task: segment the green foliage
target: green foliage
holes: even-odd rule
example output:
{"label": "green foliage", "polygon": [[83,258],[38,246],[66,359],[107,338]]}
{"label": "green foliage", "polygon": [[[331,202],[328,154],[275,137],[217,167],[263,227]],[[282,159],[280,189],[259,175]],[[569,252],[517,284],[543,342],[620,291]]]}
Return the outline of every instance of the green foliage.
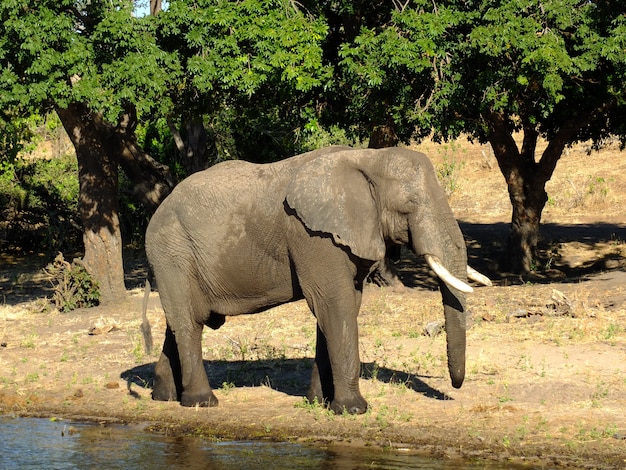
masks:
{"label": "green foliage", "polygon": [[[621,33],[624,27],[626,7],[601,3],[572,0],[541,2],[537,0],[511,0],[503,2],[484,2],[479,8],[466,12],[469,42],[463,47],[456,46],[455,56],[450,65],[450,74],[459,74],[460,80],[452,91],[449,111],[456,111],[456,116],[451,113],[443,121],[442,134],[447,130],[458,135],[459,131],[470,132],[482,139],[486,138],[488,130],[484,126],[484,117],[493,112],[503,112],[510,121],[511,130],[534,129],[549,139],[566,124],[572,126],[594,117],[590,125],[582,125],[581,130],[570,137],[570,142],[590,138],[598,141],[611,132],[622,133],[624,126],[617,121],[610,123],[610,110],[625,112],[617,106],[624,96],[624,89],[612,85],[616,80],[623,82],[625,70],[626,40]],[[462,130],[453,124],[460,112],[465,122]]]}
{"label": "green foliage", "polygon": [[17,177],[16,172],[16,167],[15,163],[7,161],[0,161],[0,207],[4,207],[5,209],[12,206],[17,207],[21,207],[26,199],[27,195],[26,191],[18,184],[16,184]]}
{"label": "green foliage", "polygon": [[[513,130],[531,126],[550,137],[568,117],[585,116],[609,103],[623,103],[626,68],[626,6],[601,2],[518,0],[474,2],[452,1],[439,4],[423,0],[400,4],[341,0],[337,2],[292,2],[285,0],[248,0],[233,2],[224,0],[170,1],[167,10],[154,17],[133,18],[133,2],[126,0],[80,2],[43,0],[35,3],[17,0],[0,4],[0,90],[0,109],[47,110],[79,100],[102,112],[113,122],[130,103],[143,117],[168,117],[183,122],[190,117],[206,116],[207,128],[217,130],[214,141],[218,159],[248,157],[252,148],[271,148],[255,160],[278,159],[299,148],[296,142],[318,123],[324,127],[341,126],[347,134],[366,139],[374,126],[391,122],[402,141],[423,137],[435,129],[439,138],[455,137],[464,132],[485,139],[488,129],[483,118],[488,112],[505,111]],[[612,132],[626,135],[622,108],[613,106],[594,125],[585,127],[575,138],[596,137]],[[259,139],[261,143],[239,146],[241,136]]]}
{"label": "green foliage", "polygon": [[190,80],[189,85],[202,94],[213,91],[228,90],[250,96],[267,83],[277,87],[286,82],[299,91],[307,91],[322,84],[329,76],[329,71],[323,64],[320,43],[327,31],[324,21],[309,16],[298,10],[295,3],[283,1],[247,0],[236,2],[221,0],[203,0],[192,3],[184,1],[171,1],[168,10],[158,15],[163,44],[178,52],[181,62],[185,64],[185,71]]}
{"label": "green foliage", "polygon": [[0,113],[0,174],[10,170],[19,152],[23,150],[32,137],[31,129],[28,120],[12,116],[5,116],[4,113]]}
{"label": "green foliage", "polygon": [[62,206],[67,206],[69,211],[75,212],[78,196],[79,187],[77,175],[77,164],[75,156],[66,156],[59,158],[55,158],[50,160],[42,159],[35,160],[25,168],[22,174],[24,179],[27,180],[30,187],[31,207],[43,207],[57,203]]}
{"label": "green foliage", "polygon": [[436,169],[439,182],[448,197],[450,197],[454,192],[458,190],[460,184],[459,181],[459,174],[463,166],[463,162],[458,160],[454,154],[450,155],[446,152],[443,156],[442,162]]}
{"label": "green foliage", "polygon": [[166,120],[164,117],[156,117],[139,124],[135,132],[135,134],[142,148],[149,154],[158,161],[168,166],[174,177],[178,180],[185,176],[182,167],[176,157],[177,150]]}
{"label": "green foliage", "polygon": [[388,22],[382,25],[375,22],[370,26],[361,28],[354,39],[339,45],[339,61],[337,65],[344,81],[342,92],[346,94],[346,104],[348,111],[340,122],[356,127],[359,138],[366,138],[376,125],[391,122],[400,139],[407,142],[412,138],[424,137],[432,131],[434,113],[441,104],[433,102],[434,98],[445,99],[443,77],[443,72],[450,59],[447,45],[454,42],[453,29],[463,17],[451,7],[438,7],[432,12],[432,3],[419,0],[412,3],[410,7],[390,12]]}
{"label": "green foliage", "polygon": [[171,74],[170,94],[176,104],[175,121],[182,123],[202,116],[209,139],[209,159],[211,163],[223,160],[240,158],[257,162],[273,161],[298,153],[302,142],[299,138],[306,133],[305,127],[310,123],[312,104],[320,90],[331,80],[332,68],[324,63],[322,45],[328,30],[323,18],[315,18],[299,8],[297,3],[280,0],[248,0],[237,2],[218,0],[204,0],[197,2],[171,1],[167,10],[157,15],[156,22],[160,47],[175,58],[179,68]]}
{"label": "green foliage", "polygon": [[0,74],[0,109],[13,108],[27,113],[46,112],[55,107],[65,107],[72,102],[82,102],[103,113],[114,123],[126,105],[132,103],[139,112],[166,112],[172,108],[166,92],[170,72],[176,68],[170,57],[156,46],[153,20],[149,18],[132,18],[133,1],[127,0],[96,0],[88,2],[41,0],[35,3],[18,0],[0,3],[0,60],[2,67]]}
{"label": "green foliage", "polygon": [[5,163],[0,165],[0,231],[3,241],[11,247],[38,251],[79,250],[82,243],[77,211],[78,189],[77,164],[74,156],[66,156],[49,160],[40,158],[32,160],[18,159],[13,164]]}
{"label": "green foliage", "polygon": [[[259,162],[276,160],[323,145],[366,140],[374,127],[389,123],[404,143],[433,133],[440,141],[463,134],[485,141],[494,129],[490,117],[500,112],[509,133],[522,129],[551,139],[564,129],[572,132],[561,139],[572,141],[591,138],[598,141],[612,133],[626,141],[626,4],[622,2],[582,2],[578,0],[487,0],[482,2],[414,0],[407,2],[248,0],[171,0],[166,10],[153,17],[134,18],[132,0],[38,0],[0,1],[0,184],[0,211],[31,208],[39,214],[30,225],[41,227],[40,220],[68,205],[73,189],[51,162],[49,179],[38,181],[28,164],[15,160],[30,131],[25,119],[79,101],[115,124],[123,111],[133,108],[140,118],[139,139],[153,156],[172,167],[178,178],[185,176],[165,120],[181,126],[191,119],[202,118],[208,135],[210,163],[235,157]],[[123,225],[138,234],[146,217],[125,192],[122,179]],[[57,249],[66,234],[65,225],[43,243]],[[448,175],[456,163],[448,161]]]}
{"label": "green foliage", "polygon": [[298,149],[294,153],[301,153],[333,145],[341,145],[358,146],[359,142],[357,142],[353,139],[348,137],[347,132],[338,125],[332,125],[324,128],[316,119],[312,119],[304,127],[299,134],[297,139]]}
{"label": "green foliage", "polygon": [[66,261],[60,252],[53,262],[46,267],[46,271],[53,277],[55,286],[54,288],[53,301],[56,307],[63,312],[67,312],[79,308],[86,308],[98,305],[100,296],[97,283],[91,277],[79,260],[74,260],[71,264]]}
{"label": "green foliage", "polygon": [[[533,129],[549,139],[563,127],[563,122],[594,118],[590,125],[584,125],[571,137],[572,141],[590,138],[598,140],[610,133],[626,136],[624,115],[626,59],[626,5],[601,2],[518,0],[474,2],[452,1],[444,4],[415,0],[393,10],[389,4],[387,11],[370,11],[357,1],[325,2],[318,9],[328,15],[332,33],[338,28],[346,33],[329,36],[329,41],[339,36],[339,41],[328,44],[337,50],[335,96],[328,99],[334,105],[327,110],[327,118],[364,138],[374,126],[391,122],[402,141],[424,137],[434,130],[436,139],[447,139],[464,133],[486,141],[490,129],[486,122],[490,113],[501,112],[507,116],[510,130]],[[343,9],[351,14],[332,15],[335,8]]]}

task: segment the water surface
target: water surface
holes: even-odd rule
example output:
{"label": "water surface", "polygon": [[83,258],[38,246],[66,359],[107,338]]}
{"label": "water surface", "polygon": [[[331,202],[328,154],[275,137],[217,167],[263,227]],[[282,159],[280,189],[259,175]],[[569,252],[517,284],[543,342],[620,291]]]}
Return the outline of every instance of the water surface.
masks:
{"label": "water surface", "polygon": [[85,469],[89,468],[110,469],[142,468],[175,470],[180,469],[265,469],[270,468],[278,470],[311,469],[379,469],[383,470],[422,469],[448,470],[457,469],[498,469],[531,468],[506,466],[495,462],[469,462],[465,463],[435,460],[400,452],[348,447],[329,449],[294,443],[280,443],[253,441],[210,442],[200,438],[190,437],[169,437],[143,432],[139,426],[110,426],[37,418],[18,418],[0,415],[0,469]]}

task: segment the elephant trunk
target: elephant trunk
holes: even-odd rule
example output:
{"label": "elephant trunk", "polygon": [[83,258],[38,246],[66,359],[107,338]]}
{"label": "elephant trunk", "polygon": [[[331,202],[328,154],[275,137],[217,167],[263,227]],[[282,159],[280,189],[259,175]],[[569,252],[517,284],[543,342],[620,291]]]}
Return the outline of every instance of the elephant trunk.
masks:
{"label": "elephant trunk", "polygon": [[458,388],[462,386],[465,375],[466,335],[466,313],[465,309],[466,301],[463,285],[468,273],[467,256],[463,236],[450,210],[449,214],[439,214],[439,218],[432,217],[431,222],[424,231],[424,220],[410,226],[414,250],[417,255],[431,255],[439,259],[449,274],[457,278],[458,283],[447,284],[438,273],[439,283],[443,303],[447,344],[448,367],[453,387]]}
{"label": "elephant trunk", "polygon": [[444,307],[445,326],[447,338],[447,347],[448,367],[451,380],[453,387],[458,388],[462,386],[465,377],[466,339],[466,328],[465,295],[459,291],[452,289],[443,282],[440,281],[440,286]]}

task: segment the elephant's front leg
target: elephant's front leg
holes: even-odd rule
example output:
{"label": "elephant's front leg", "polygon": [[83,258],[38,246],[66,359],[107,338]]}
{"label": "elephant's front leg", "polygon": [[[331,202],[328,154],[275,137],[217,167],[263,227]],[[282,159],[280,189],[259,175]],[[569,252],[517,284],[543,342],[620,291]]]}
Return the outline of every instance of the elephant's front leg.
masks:
{"label": "elephant's front leg", "polygon": [[357,316],[359,303],[356,299],[346,302],[345,297],[342,302],[335,302],[333,307],[326,308],[318,306],[315,312],[318,320],[318,327],[315,362],[312,376],[311,387],[308,394],[309,401],[316,399],[320,402],[329,403],[332,410],[339,414],[345,412],[352,414],[361,414],[367,411],[368,406],[359,389],[360,361],[358,349],[358,335]]}

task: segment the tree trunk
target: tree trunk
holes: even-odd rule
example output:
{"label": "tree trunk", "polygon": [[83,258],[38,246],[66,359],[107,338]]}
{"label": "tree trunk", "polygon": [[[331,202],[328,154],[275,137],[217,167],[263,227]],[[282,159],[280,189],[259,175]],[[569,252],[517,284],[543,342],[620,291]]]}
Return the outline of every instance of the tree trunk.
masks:
{"label": "tree trunk", "polygon": [[126,295],[122,257],[122,244],[118,214],[118,157],[119,153],[115,152],[115,139],[101,115],[91,112],[84,104],[74,103],[65,108],[56,110],[60,119],[75,148],[78,160],[80,189],[79,196],[79,212],[83,224],[85,252],[83,263],[88,272],[98,284],[101,296],[99,301],[105,304],[123,299]]}
{"label": "tree trunk", "polygon": [[116,128],[111,128],[117,139],[118,148],[116,152],[120,155],[120,164],[126,175],[133,184],[133,197],[144,205],[151,214],[171,191],[175,185],[175,181],[168,167],[155,160],[141,148],[137,141],[135,130],[137,123],[135,110],[131,107],[122,115]]}
{"label": "tree trunk", "polygon": [[207,134],[202,120],[200,117],[187,121],[185,124],[187,136],[187,142],[185,160],[185,165],[189,174],[206,169],[208,167],[207,148]]}
{"label": "tree trunk", "polygon": [[150,0],[150,15],[155,15],[159,13],[162,9],[162,1],[160,0]]}
{"label": "tree trunk", "polygon": [[395,132],[394,127],[392,122],[387,122],[389,123],[383,125],[375,126],[371,133],[370,138],[368,145],[368,148],[372,148],[377,149],[397,146],[399,142],[399,138],[397,136]]}
{"label": "tree trunk", "polygon": [[545,183],[535,175],[533,165],[522,165],[513,170],[507,182],[512,208],[512,217],[509,236],[501,265],[501,270],[517,273],[527,273],[533,270],[536,266],[538,244],[540,237],[540,227],[541,215],[548,197],[545,188]]}
{"label": "tree trunk", "polygon": [[523,274],[530,273],[536,264],[538,243],[540,236],[540,225],[542,212],[548,199],[545,188],[567,143],[577,128],[574,124],[566,126],[549,142],[538,163],[535,159],[536,146],[539,134],[533,127],[529,126],[523,129],[523,144],[520,152],[512,136],[512,129],[506,116],[492,113],[487,119],[491,131],[488,137],[507,185],[512,208],[512,215],[509,238],[500,265],[501,271]]}
{"label": "tree trunk", "polygon": [[208,139],[204,123],[200,117],[195,117],[185,122],[186,142],[182,137],[174,122],[168,119],[168,126],[173,136],[177,148],[182,158],[183,165],[187,175],[206,169],[209,165],[207,154],[207,144]]}

